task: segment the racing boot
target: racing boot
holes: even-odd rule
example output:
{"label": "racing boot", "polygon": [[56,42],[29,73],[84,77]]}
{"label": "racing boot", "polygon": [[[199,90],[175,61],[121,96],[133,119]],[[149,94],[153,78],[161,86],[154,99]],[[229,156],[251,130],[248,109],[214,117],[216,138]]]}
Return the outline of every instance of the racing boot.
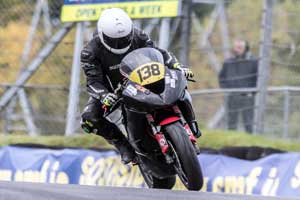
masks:
{"label": "racing boot", "polygon": [[97,135],[101,136],[109,143],[115,146],[116,148],[119,152],[121,156],[121,161],[125,164],[127,164],[134,160],[135,156],[135,154],[134,150],[131,146],[127,139],[121,131],[115,124],[109,123],[109,122],[105,120],[100,122],[95,120],[87,120],[85,119],[81,121],[81,126],[83,130],[87,133],[93,133]]}
{"label": "racing boot", "polygon": [[122,163],[127,164],[133,161],[134,161],[135,155],[134,149],[132,147],[125,136],[122,133],[113,139],[107,141],[111,144],[114,145],[119,152],[121,156],[121,159]]}
{"label": "racing boot", "polygon": [[191,97],[187,90],[186,89],[184,97],[178,102],[178,105],[186,122],[187,122],[192,132],[196,138],[199,138],[202,134],[198,126],[195,115],[191,100]]}
{"label": "racing boot", "polygon": [[[187,90],[186,89],[184,97],[178,102],[178,105],[186,122],[189,126],[193,134],[196,138],[199,138],[202,134],[198,126],[198,124],[195,118],[194,109],[193,109],[191,97]],[[198,156],[200,154],[200,150],[196,143],[193,143],[194,148]]]}
{"label": "racing boot", "polygon": [[198,138],[202,135],[201,131],[198,126],[198,124],[196,120],[191,120],[186,122],[188,123],[188,124],[191,129],[191,130],[196,138]]}

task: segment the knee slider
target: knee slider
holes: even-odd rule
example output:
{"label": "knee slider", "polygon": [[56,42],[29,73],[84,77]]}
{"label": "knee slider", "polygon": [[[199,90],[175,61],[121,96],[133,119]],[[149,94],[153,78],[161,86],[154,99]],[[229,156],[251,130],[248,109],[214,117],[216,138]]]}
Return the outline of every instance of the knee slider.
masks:
{"label": "knee slider", "polygon": [[114,131],[114,125],[105,119],[99,118],[101,119],[98,119],[90,115],[88,114],[90,113],[85,113],[82,115],[81,122],[81,126],[83,130],[87,133],[93,133],[101,136],[107,139],[109,139],[113,138]]}
{"label": "knee slider", "polygon": [[85,113],[82,115],[81,122],[80,121],[81,125],[81,126],[84,131],[84,132],[89,133],[97,133],[98,131],[97,127],[96,126],[98,122],[92,117],[88,115],[90,114]]}
{"label": "knee slider", "polygon": [[81,123],[81,127],[84,131],[86,133],[92,133],[94,129],[93,130],[93,125],[90,121],[82,119],[81,118],[81,122],[79,123]]}

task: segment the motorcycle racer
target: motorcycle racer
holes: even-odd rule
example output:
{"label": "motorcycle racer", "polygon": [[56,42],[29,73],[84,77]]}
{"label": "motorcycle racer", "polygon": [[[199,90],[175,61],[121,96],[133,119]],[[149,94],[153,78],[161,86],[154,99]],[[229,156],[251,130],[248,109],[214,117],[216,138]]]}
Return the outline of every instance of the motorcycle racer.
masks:
{"label": "motorcycle racer", "polygon": [[[132,161],[135,154],[127,139],[117,126],[103,117],[104,112],[103,106],[108,107],[113,106],[118,97],[114,94],[114,90],[118,87],[119,82],[123,79],[119,70],[121,61],[128,53],[138,48],[149,47],[157,48],[162,54],[167,67],[180,70],[184,73],[187,78],[193,77],[193,72],[189,69],[182,66],[177,60],[173,54],[165,50],[158,49],[148,35],[144,32],[134,27],[133,23],[129,16],[121,9],[117,8],[112,8],[103,11],[98,21],[93,37],[83,49],[81,53],[81,66],[86,76],[87,86],[87,90],[90,96],[81,116],[81,126],[86,133],[94,133],[105,138],[108,142],[112,144],[117,148],[121,155],[122,162],[126,164]],[[190,96],[187,92],[187,98],[184,98],[179,105],[187,122],[195,136],[200,137],[200,132],[196,122]]]}

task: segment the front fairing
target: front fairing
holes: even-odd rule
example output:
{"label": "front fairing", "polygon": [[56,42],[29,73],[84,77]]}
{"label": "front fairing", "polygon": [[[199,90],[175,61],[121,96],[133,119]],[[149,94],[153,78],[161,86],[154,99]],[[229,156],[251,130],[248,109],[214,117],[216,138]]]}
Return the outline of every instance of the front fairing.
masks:
{"label": "front fairing", "polygon": [[165,77],[165,89],[161,96],[165,103],[168,105],[174,104],[179,99],[182,97],[187,86],[187,81],[185,77],[181,71],[169,69],[167,67],[166,72],[167,70]]}
{"label": "front fairing", "polygon": [[134,109],[140,111],[150,111],[165,107],[172,105],[176,102],[183,96],[187,83],[185,78],[181,72],[176,70],[171,70],[166,67],[165,82],[165,89],[163,93],[159,94],[154,93],[147,89],[135,83],[130,81],[126,87],[123,91],[123,96],[124,102],[126,106]]}
{"label": "front fairing", "polygon": [[135,83],[145,86],[160,81],[164,78],[165,74],[165,70],[164,61],[162,54],[158,50],[154,48],[141,48],[133,51],[124,57],[121,63],[120,69],[120,73],[125,77]]}

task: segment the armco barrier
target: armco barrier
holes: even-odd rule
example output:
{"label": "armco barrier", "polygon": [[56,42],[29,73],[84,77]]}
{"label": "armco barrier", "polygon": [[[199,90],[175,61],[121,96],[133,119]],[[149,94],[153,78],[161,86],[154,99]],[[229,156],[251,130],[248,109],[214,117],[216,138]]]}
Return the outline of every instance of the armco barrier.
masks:
{"label": "armco barrier", "polygon": [[[49,183],[108,186],[137,187],[146,187],[143,179],[136,167],[122,165],[118,156],[114,151],[109,151],[99,152],[90,150],[78,149],[66,149],[58,150],[15,147],[5,147],[0,150],[0,180],[7,181]],[[247,161],[219,155],[211,155],[203,154],[199,156],[205,178],[204,191],[223,192],[227,193],[269,195],[278,196],[300,196],[300,153],[285,153],[283,154],[276,154],[254,161]],[[177,189],[184,189],[179,181],[176,186]]]}

